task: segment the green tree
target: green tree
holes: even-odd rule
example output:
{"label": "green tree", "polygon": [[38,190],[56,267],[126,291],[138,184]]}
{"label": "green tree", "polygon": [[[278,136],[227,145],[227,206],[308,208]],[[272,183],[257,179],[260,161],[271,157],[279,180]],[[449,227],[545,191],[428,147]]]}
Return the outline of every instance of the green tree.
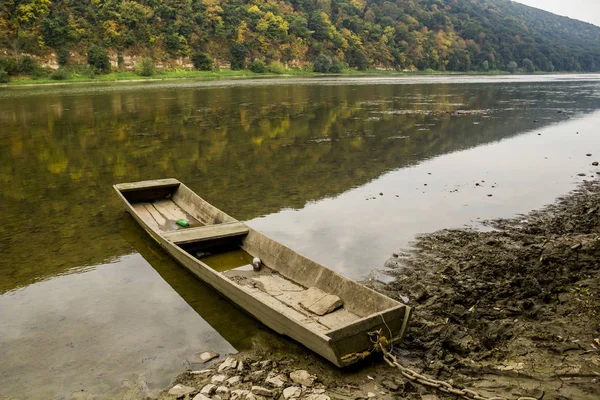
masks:
{"label": "green tree", "polygon": [[197,52],[192,55],[191,59],[193,64],[196,69],[204,71],[211,71],[213,68],[213,60],[207,53],[201,52]]}
{"label": "green tree", "polygon": [[234,43],[231,49],[230,58],[231,70],[240,70],[245,68],[246,64],[246,47],[239,43]]}
{"label": "green tree", "polygon": [[145,57],[136,62],[135,69],[136,73],[141,76],[148,77],[153,76],[155,71],[155,67],[154,62],[151,57]]}
{"label": "green tree", "polygon": [[535,70],[535,66],[533,62],[533,61],[528,58],[524,58],[522,62],[523,67],[527,73],[533,73]]}
{"label": "green tree", "polygon": [[510,61],[507,67],[507,69],[510,73],[514,73],[517,72],[518,66],[518,64],[514,61]]}
{"label": "green tree", "polygon": [[331,68],[333,63],[331,58],[323,54],[318,55],[313,62],[313,71],[316,72],[325,73],[329,72],[330,68]]}
{"label": "green tree", "polygon": [[265,63],[261,60],[254,60],[248,65],[248,69],[253,72],[258,73],[263,73],[267,72],[267,69]]}
{"label": "green tree", "polygon": [[111,68],[110,62],[109,58],[108,53],[105,48],[99,46],[95,46],[88,50],[87,60],[90,66],[94,67],[97,71],[102,73],[106,73],[110,72]]}

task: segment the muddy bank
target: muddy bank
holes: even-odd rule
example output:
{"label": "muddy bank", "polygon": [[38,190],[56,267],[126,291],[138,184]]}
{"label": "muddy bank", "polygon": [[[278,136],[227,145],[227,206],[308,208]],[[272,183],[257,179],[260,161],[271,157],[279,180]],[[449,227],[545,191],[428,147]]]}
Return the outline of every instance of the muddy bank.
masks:
{"label": "muddy bank", "polygon": [[[388,263],[397,279],[388,285],[378,284],[373,287],[398,300],[407,299],[415,312],[404,342],[392,350],[402,364],[433,378],[452,381],[455,385],[473,389],[485,396],[503,396],[509,400],[523,396],[548,399],[599,399],[600,392],[600,182],[583,182],[579,189],[548,207],[516,218],[489,221],[485,232],[466,229],[440,231],[418,237],[413,251],[395,255]],[[167,393],[170,388],[158,395],[162,399],[178,398],[225,400],[299,399],[326,400],[334,399],[345,400],[362,398],[428,400],[456,398],[407,380],[375,356],[352,368],[340,370],[293,342],[283,339],[279,345],[257,345],[252,352],[246,352],[226,361],[218,360],[181,375],[172,383],[184,385],[190,393],[182,396]],[[305,370],[311,384],[302,384],[293,378]]]}
{"label": "muddy bank", "polygon": [[579,189],[548,207],[517,218],[488,221],[489,231],[483,232],[465,229],[445,230],[421,236],[416,242],[414,251],[395,255],[388,263],[394,270],[397,281],[377,288],[395,299],[407,297],[414,310],[414,317],[405,341],[397,351],[403,361],[420,368],[429,375],[477,387],[492,389],[496,394],[505,396],[524,395],[548,399],[599,399],[600,393],[600,181],[583,182]]}

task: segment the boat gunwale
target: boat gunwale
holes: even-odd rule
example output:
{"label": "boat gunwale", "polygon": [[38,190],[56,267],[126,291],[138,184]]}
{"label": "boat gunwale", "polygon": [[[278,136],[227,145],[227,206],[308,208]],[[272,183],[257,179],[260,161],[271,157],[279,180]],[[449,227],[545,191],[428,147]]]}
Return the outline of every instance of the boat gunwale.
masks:
{"label": "boat gunwale", "polygon": [[[358,332],[352,331],[352,327],[365,326],[387,325],[384,314],[403,314],[404,323],[398,335],[389,339],[398,340],[402,338],[411,313],[411,308],[368,287],[361,285],[372,297],[389,300],[396,305],[376,311],[323,333],[286,315],[272,305],[264,301],[248,289],[215,270],[183,249],[177,244],[172,242],[163,235],[161,230],[153,228],[142,219],[140,215],[133,207],[133,203],[126,198],[124,193],[139,190],[149,190],[156,188],[175,187],[174,192],[183,188],[231,220],[242,223],[204,200],[184,184],[176,179],[171,178],[153,181],[144,181],[112,185],[129,212],[151,237],[161,245],[168,253],[175,252],[217,279],[219,283],[233,290],[241,292],[259,302],[262,307],[280,315],[295,326],[300,327],[324,342],[329,347],[336,359],[332,359],[321,353],[321,355],[340,367],[354,363],[344,361],[335,349],[334,343],[367,330],[363,329]],[[318,266],[329,271],[342,280],[358,284],[360,284],[310,259],[298,252],[266,236],[244,224],[248,229],[248,234],[256,233],[294,253],[314,263]],[[177,261],[199,278],[212,286],[227,297],[224,293],[224,288],[207,281],[192,270],[180,260],[176,255],[172,254]],[[308,347],[309,345],[298,339],[293,338]],[[286,279],[290,278],[275,269],[279,273]],[[257,319],[263,323],[267,324],[255,315]],[[158,182],[155,186],[151,185],[152,182]],[[238,304],[234,300],[230,299],[234,304]],[[312,351],[320,352],[311,347]],[[237,305],[245,309],[242,304]]]}

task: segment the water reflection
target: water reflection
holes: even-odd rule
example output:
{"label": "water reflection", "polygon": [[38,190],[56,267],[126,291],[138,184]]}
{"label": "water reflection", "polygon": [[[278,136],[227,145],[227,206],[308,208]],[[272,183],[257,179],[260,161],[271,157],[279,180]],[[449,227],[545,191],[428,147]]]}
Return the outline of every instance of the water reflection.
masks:
{"label": "water reflection", "polygon": [[[334,196],[354,187],[360,186],[391,170],[415,164],[430,157],[494,141],[567,118],[572,114],[598,108],[597,84],[576,82],[519,84],[504,86],[490,84],[366,85],[247,86],[162,88],[81,94],[81,88],[58,91],[56,95],[23,97],[21,88],[13,98],[4,94],[0,101],[0,184],[0,249],[5,257],[0,293],[30,283],[41,277],[55,275],[78,265],[94,265],[129,251],[129,247],[119,238],[116,217],[120,207],[109,187],[116,182],[176,176],[215,205],[243,220],[289,208],[302,208],[307,202]],[[475,111],[474,115],[452,115],[458,109]],[[558,115],[557,109],[570,110]]]}
{"label": "water reflection", "polygon": [[[145,370],[150,386],[157,387],[186,366],[181,363],[188,353],[209,347],[222,352],[275,341],[273,335],[172,262],[124,213],[110,186],[117,182],[176,177],[217,207],[332,268],[356,279],[366,274],[417,233],[467,222],[474,218],[529,211],[573,186],[573,171],[589,172],[589,158],[580,156],[600,146],[596,129],[600,104],[599,80],[536,82],[501,78],[459,78],[455,84],[448,78],[414,84],[383,79],[301,81],[261,81],[209,84],[189,83],[158,85],[27,89],[4,89],[0,94],[0,268],[0,354],[10,373],[0,375],[0,386],[34,399],[70,393],[77,385],[96,392],[108,392]],[[497,185],[491,199],[485,196],[493,181]],[[490,186],[474,187],[475,179]],[[84,273],[71,274],[78,266]]]}

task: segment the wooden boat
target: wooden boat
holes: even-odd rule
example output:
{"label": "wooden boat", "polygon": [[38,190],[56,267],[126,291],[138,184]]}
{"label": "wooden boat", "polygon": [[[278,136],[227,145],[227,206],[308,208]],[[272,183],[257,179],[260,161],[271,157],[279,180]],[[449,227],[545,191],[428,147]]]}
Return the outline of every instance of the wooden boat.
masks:
{"label": "wooden boat", "polygon": [[[280,334],[291,337],[340,367],[351,364],[366,356],[372,345],[369,333],[380,329],[384,336],[395,341],[402,338],[410,317],[410,308],[332,271],[241,223],[205,201],[176,179],[157,180],[118,184],[114,187],[127,210],[148,233],[176,260],[202,280],[209,284],[237,305]],[[223,254],[236,254],[234,268],[213,268],[208,260]],[[254,256],[260,258],[262,266],[257,272],[251,265]],[[181,219],[188,220],[189,227],[181,227],[175,222]]]}

